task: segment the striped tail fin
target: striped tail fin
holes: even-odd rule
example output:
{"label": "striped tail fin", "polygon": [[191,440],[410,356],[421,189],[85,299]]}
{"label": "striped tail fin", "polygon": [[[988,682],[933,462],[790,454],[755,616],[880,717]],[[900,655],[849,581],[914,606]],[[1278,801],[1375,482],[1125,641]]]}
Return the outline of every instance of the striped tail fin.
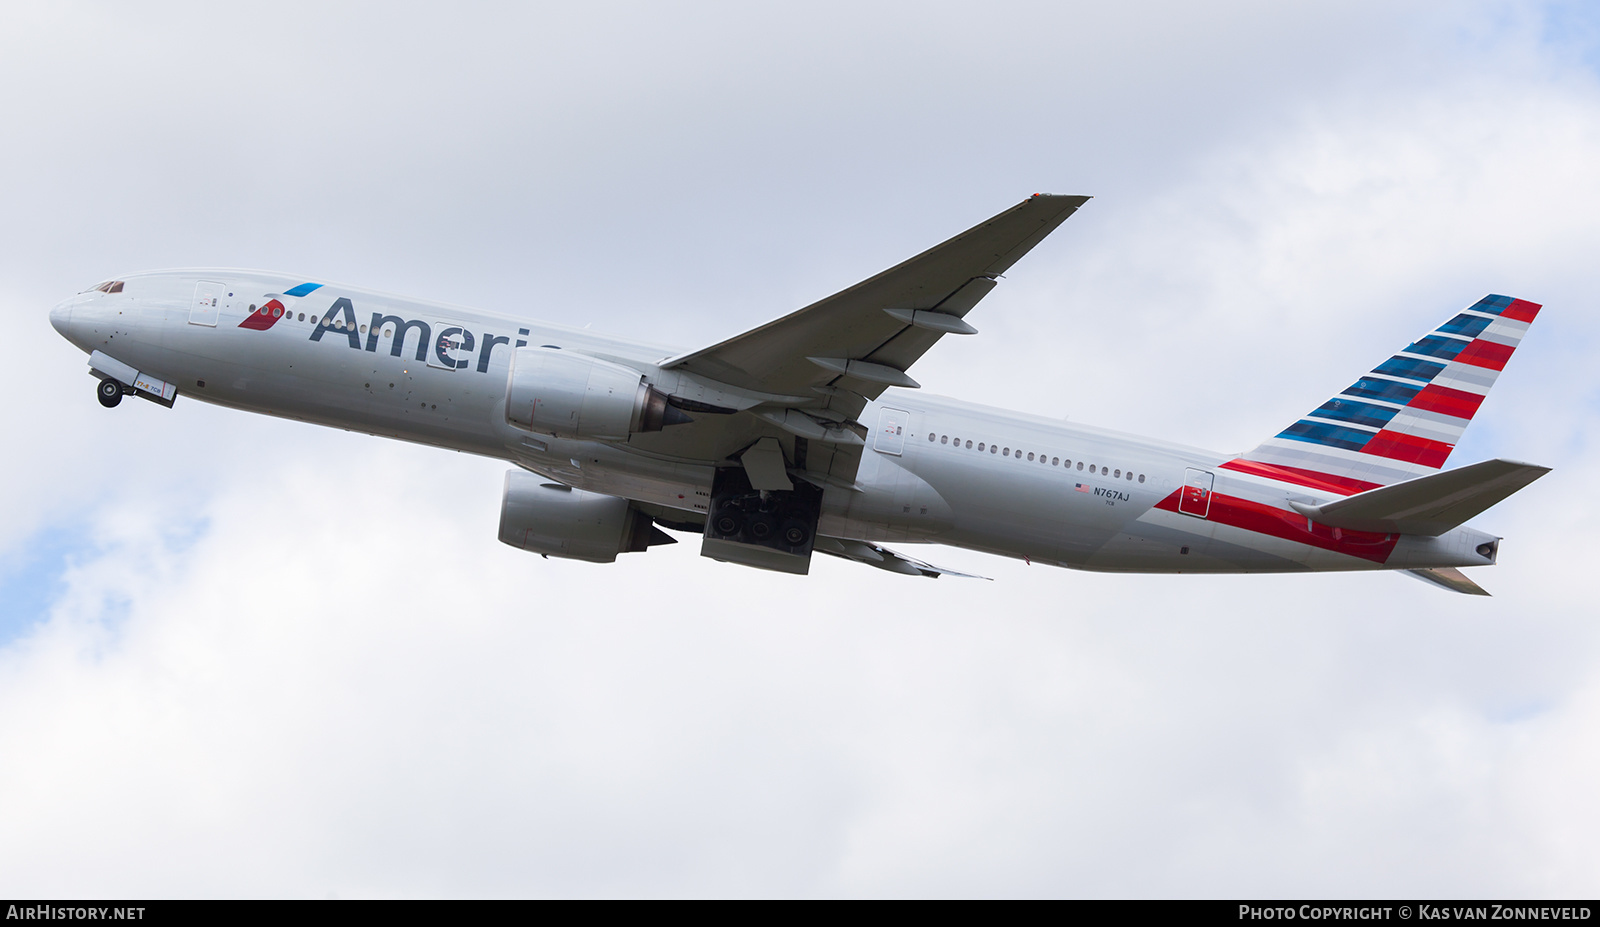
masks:
{"label": "striped tail fin", "polygon": [[1379,365],[1357,382],[1258,447],[1221,466],[1329,492],[1349,495],[1436,472],[1444,463],[1540,309],[1540,304],[1491,294]]}

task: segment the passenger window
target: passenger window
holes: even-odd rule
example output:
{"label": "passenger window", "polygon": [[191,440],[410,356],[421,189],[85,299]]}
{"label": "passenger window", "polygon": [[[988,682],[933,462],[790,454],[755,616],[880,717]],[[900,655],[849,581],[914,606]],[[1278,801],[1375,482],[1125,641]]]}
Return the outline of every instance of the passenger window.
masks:
{"label": "passenger window", "polygon": [[284,311],[282,307],[277,307],[273,309],[273,314],[274,318],[283,316]]}
{"label": "passenger window", "polygon": [[989,450],[990,453],[993,454],[997,452],[999,448],[995,445],[990,445]]}
{"label": "passenger window", "polygon": [[300,313],[298,317],[298,321],[305,321],[305,315],[304,313]]}
{"label": "passenger window", "polygon": [[1130,481],[1133,479],[1133,472],[1129,471],[1125,478]]}
{"label": "passenger window", "polygon": [[1139,474],[1138,478],[1138,482],[1142,484],[1145,482],[1145,474]]}
{"label": "passenger window", "polygon": [[987,448],[984,442],[980,442],[977,449],[981,452]]}
{"label": "passenger window", "polygon": [[1084,463],[1081,461],[1079,461],[1076,466],[1077,470],[1082,471],[1084,468]]}
{"label": "passenger window", "polygon": [[1114,470],[1114,478],[1121,478],[1121,473],[1120,469]]}
{"label": "passenger window", "polygon": [[936,439],[936,435],[930,432],[929,437],[929,441],[933,443]]}
{"label": "passenger window", "polygon": [[970,450],[973,446],[973,443],[970,439],[965,442],[965,448]]}
{"label": "passenger window", "polygon": [[941,436],[940,441],[941,444],[948,444],[948,436]]}
{"label": "passenger window", "polygon": [[1054,456],[1051,460],[1051,466],[1058,466],[1060,462],[1059,458],[1054,458]]}
{"label": "passenger window", "polygon": [[1008,446],[1002,450],[1002,455],[1008,457],[1010,456],[1010,450]]}
{"label": "passenger window", "polygon": [[1027,454],[1027,459],[1032,462],[1035,458],[1035,455],[1032,451]]}
{"label": "passenger window", "polygon": [[1090,465],[1089,470],[1090,474],[1096,474],[1096,465]]}

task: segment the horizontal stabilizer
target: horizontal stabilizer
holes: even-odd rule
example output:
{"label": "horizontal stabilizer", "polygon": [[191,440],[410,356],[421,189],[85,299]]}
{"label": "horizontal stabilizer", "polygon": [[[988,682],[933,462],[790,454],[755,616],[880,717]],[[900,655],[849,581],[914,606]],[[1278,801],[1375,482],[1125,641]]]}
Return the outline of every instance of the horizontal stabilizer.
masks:
{"label": "horizontal stabilizer", "polygon": [[1470,595],[1489,596],[1488,592],[1469,579],[1456,568],[1445,567],[1443,568],[1420,569],[1405,571],[1410,575],[1429,583],[1456,592]]}
{"label": "horizontal stabilizer", "polygon": [[1291,507],[1312,520],[1331,527],[1363,531],[1438,536],[1472,518],[1550,471],[1548,467],[1497,459],[1389,485],[1320,505],[1291,501]]}
{"label": "horizontal stabilizer", "polygon": [[891,572],[907,575],[934,578],[945,575],[977,579],[989,578],[942,568],[906,556],[875,544],[859,541],[826,537],[817,537],[814,548],[816,552],[851,560]]}

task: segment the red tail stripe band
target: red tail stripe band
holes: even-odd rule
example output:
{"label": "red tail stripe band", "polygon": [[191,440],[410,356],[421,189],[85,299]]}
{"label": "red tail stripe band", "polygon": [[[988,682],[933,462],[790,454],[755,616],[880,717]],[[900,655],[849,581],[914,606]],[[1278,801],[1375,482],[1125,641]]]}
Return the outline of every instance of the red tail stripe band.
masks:
{"label": "red tail stripe band", "polygon": [[1498,371],[1502,370],[1514,351],[1513,347],[1481,339],[1476,339],[1454,357],[1455,361]]}
{"label": "red tail stripe band", "polygon": [[1339,495],[1350,495],[1379,487],[1384,484],[1358,480],[1317,471],[1289,466],[1269,464],[1238,458],[1219,465],[1224,468],[1316,489]]}
{"label": "red tail stripe band", "polygon": [[1543,306],[1525,300],[1515,299],[1500,314],[1502,318],[1525,322],[1532,322]]}
{"label": "red tail stripe band", "polygon": [[1445,414],[1471,420],[1484,399],[1483,395],[1438,385],[1429,384],[1408,403],[1408,408]]}
{"label": "red tail stripe band", "polygon": [[1375,435],[1362,449],[1363,453],[1419,464],[1437,469],[1444,463],[1453,449],[1453,445],[1386,429]]}

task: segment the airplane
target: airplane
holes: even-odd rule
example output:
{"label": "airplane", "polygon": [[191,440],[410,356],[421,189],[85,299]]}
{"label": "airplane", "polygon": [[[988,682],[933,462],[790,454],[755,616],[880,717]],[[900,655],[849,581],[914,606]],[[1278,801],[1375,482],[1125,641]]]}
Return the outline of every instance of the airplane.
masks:
{"label": "airplane", "polygon": [[171,270],[124,275],[77,294],[50,310],[52,327],[86,353],[101,405],[114,408],[129,394],[171,408],[180,394],[219,405],[488,456],[514,464],[504,478],[498,539],[526,552],[601,563],[677,540],[661,528],[701,535],[701,555],[727,563],[805,575],[816,552],[911,576],[965,575],[893,550],[885,544],[941,544],[1073,569],[1147,573],[1256,573],[1398,570],[1455,592],[1488,595],[1459,568],[1495,564],[1501,538],[1463,524],[1550,470],[1501,458],[1444,471],[1444,463],[1542,306],[1496,294],[1485,297],[1397,352],[1254,449],[1232,455],[924,394],[907,370],[945,335],[973,336],[967,316],[1015,263],[1088,201],[1089,196],[1037,195],[876,276],[736,337],[689,353],[578,329],[278,273],[225,269]]}

